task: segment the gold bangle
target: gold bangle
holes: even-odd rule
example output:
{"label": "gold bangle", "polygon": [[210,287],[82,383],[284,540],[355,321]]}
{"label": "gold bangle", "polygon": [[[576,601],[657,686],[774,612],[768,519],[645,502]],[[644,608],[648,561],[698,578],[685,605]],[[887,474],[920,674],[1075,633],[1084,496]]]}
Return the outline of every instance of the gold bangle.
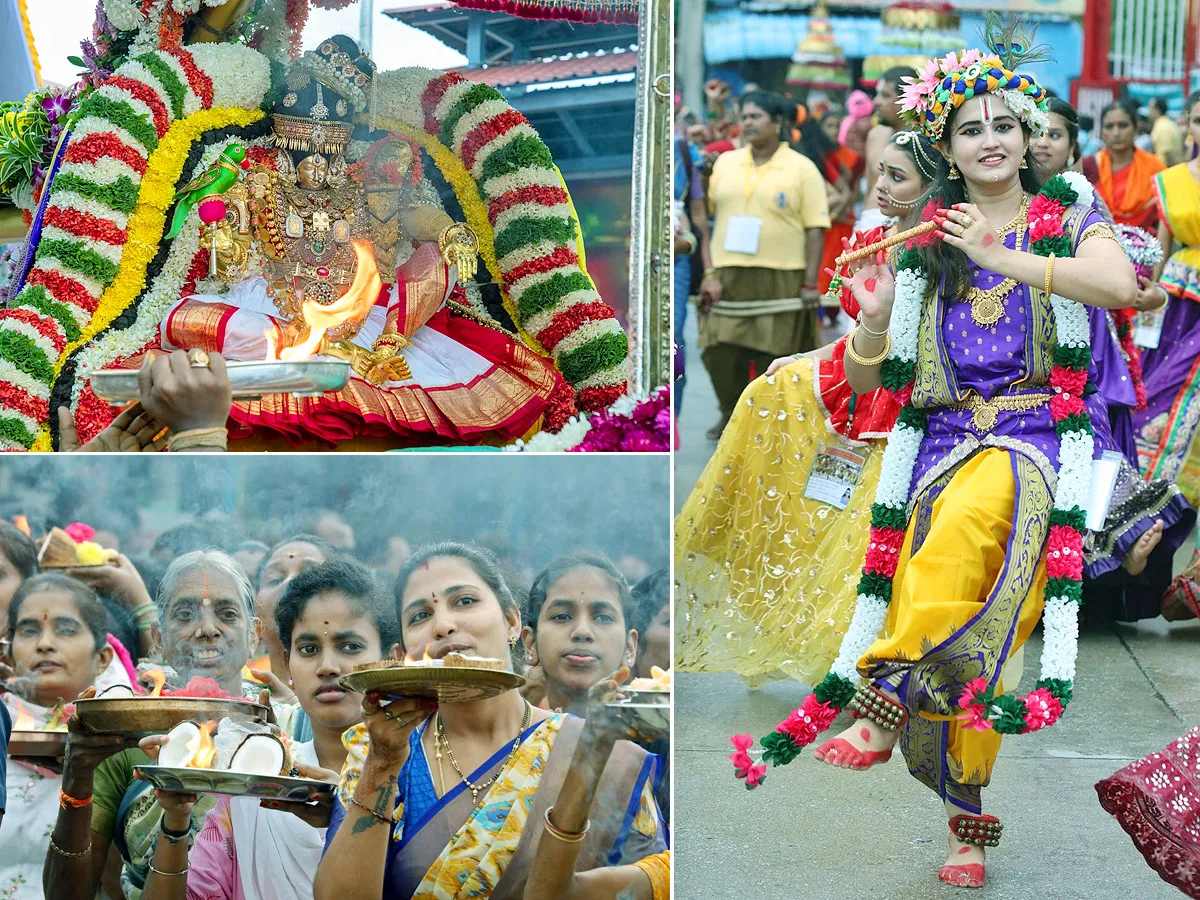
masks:
{"label": "gold bangle", "polygon": [[582,832],[570,832],[564,831],[554,826],[550,819],[550,813],[554,807],[550,806],[546,811],[544,816],[546,831],[553,837],[564,843],[580,843],[585,839],[590,828],[590,820],[587,821]]}
{"label": "gold bangle", "polygon": [[1044,293],[1049,297],[1052,293],[1052,278],[1055,259],[1055,253],[1050,253],[1047,260],[1045,275]]}
{"label": "gold bangle", "polygon": [[188,872],[190,867],[186,866],[183,870],[176,872],[168,872],[158,869],[151,863],[148,864],[149,870],[165,877],[174,877],[186,875]]}
{"label": "gold bangle", "polygon": [[49,845],[52,851],[65,858],[72,859],[80,858],[88,854],[92,848],[90,837],[87,845],[82,851],[76,852],[69,852],[62,849],[58,846],[51,835],[49,838]]}
{"label": "gold bangle", "polygon": [[225,427],[215,427],[217,428],[196,429],[179,432],[171,435],[168,441],[168,452],[177,452],[197,447],[219,447],[227,450],[228,433]]}
{"label": "gold bangle", "polygon": [[884,348],[877,356],[869,358],[861,356],[854,347],[854,336],[859,332],[857,325],[851,332],[846,344],[846,355],[852,361],[861,366],[872,367],[880,365],[887,357],[891,351],[892,345],[890,333],[884,336]]}

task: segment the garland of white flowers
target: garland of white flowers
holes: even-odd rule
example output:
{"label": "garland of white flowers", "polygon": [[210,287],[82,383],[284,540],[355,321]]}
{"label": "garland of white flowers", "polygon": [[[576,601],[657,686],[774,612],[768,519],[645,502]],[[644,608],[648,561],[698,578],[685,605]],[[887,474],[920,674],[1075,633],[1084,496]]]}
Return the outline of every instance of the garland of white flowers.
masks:
{"label": "garland of white flowers", "polygon": [[[1058,480],[1047,541],[1047,577],[1041,676],[1035,689],[1023,698],[996,694],[983,678],[970,682],[959,699],[968,727],[1005,733],[1028,733],[1055,723],[1070,699],[1077,652],[1077,616],[1082,597],[1083,532],[1093,452],[1093,436],[1084,398],[1091,355],[1088,314],[1082,305],[1054,294],[1049,297],[1058,333],[1051,373],[1050,413],[1060,436]],[[857,691],[857,662],[882,633],[907,524],[914,469],[925,432],[925,413],[911,406],[922,304],[933,280],[910,245],[899,257],[891,322],[892,346],[880,372],[882,385],[904,403],[886,445],[872,515],[870,537],[854,615],[829,674],[771,734],[761,740],[764,762],[787,764],[833,722]],[[1069,257],[1074,249],[1062,226],[1068,208],[1082,199],[1072,180],[1059,176],[1047,183],[1029,207],[1030,251],[1041,256]],[[749,734],[733,737],[735,774],[751,789],[761,782],[766,768],[752,764]]]}

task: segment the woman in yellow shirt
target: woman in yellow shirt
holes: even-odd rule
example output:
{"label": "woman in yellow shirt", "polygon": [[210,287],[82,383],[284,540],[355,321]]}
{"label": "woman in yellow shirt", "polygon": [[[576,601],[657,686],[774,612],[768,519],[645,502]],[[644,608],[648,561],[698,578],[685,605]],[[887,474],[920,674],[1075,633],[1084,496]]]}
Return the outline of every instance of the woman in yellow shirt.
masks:
{"label": "woman in yellow shirt", "polygon": [[711,248],[713,266],[702,281],[699,345],[721,407],[721,419],[708,436],[717,440],[744,389],[752,378],[765,372],[775,358],[794,352],[814,349],[819,344],[818,311],[820,296],[818,284],[825,232],[830,223],[824,180],[816,165],[781,141],[781,127],[792,119],[793,105],[775,94],[754,90],[741,99],[741,127],[745,145],[717,158],[709,183],[709,205],[715,219]]}

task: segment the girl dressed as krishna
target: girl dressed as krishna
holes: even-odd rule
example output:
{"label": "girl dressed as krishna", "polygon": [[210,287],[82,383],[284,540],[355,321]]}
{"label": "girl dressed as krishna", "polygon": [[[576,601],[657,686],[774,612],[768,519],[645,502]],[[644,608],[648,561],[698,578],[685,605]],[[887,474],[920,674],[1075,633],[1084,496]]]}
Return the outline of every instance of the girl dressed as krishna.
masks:
{"label": "girl dressed as krishna", "polygon": [[[803,704],[761,741],[761,762],[753,759],[751,735],[733,737],[735,774],[751,789],[763,781],[769,764],[787,765],[846,709],[858,720],[815,749],[816,759],[857,771],[888,762],[898,744],[912,775],[940,796],[947,816],[949,853],[938,878],[954,886],[983,886],[985,848],[999,844],[1000,817],[984,812],[982,790],[988,784],[1003,735],[1033,732],[1056,723],[1072,697],[1093,459],[1111,441],[1104,402],[1095,391],[1087,309],[1131,306],[1137,290],[1133,268],[1078,177],[1058,175],[1043,182],[1028,145],[1047,128],[1046,91],[1021,68],[1047,58],[1032,36],[992,15],[984,31],[985,46],[931,61],[902,90],[904,120],[935,144],[949,165],[938,176],[926,231],[904,244],[890,263],[883,252],[862,261],[848,282],[862,312],[844,352],[847,381],[860,396],[883,387],[902,405],[881,463],[855,612],[831,669]],[[1044,647],[1035,688],[1018,696],[1024,645],[1040,618],[1044,625]]]}

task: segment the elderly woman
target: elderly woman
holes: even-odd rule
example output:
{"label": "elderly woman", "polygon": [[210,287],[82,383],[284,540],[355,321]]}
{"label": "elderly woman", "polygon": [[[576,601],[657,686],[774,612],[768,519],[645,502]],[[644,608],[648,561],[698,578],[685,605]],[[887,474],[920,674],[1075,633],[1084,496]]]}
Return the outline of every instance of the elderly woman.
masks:
{"label": "elderly woman", "polygon": [[[106,751],[85,749],[83,732],[76,717],[71,718],[63,787],[70,800],[61,804],[42,876],[47,899],[52,900],[91,896],[100,886],[110,848],[115,847],[123,860],[119,888],[105,884],[110,895],[117,889],[129,900],[140,898],[159,833],[162,813],[146,783],[133,779],[133,768],[152,761],[142,749],[130,749],[110,755],[122,745],[118,736]],[[233,696],[257,697],[261,685],[243,681],[241,673],[259,639],[261,625],[253,614],[253,592],[246,572],[228,555],[219,551],[193,551],[172,562],[160,584],[157,598],[166,664],[175,670],[181,683],[197,675],[211,679]],[[194,822],[188,836],[193,835],[216,798],[204,797],[196,805]]]}
{"label": "elderly woman", "polygon": [[[24,701],[11,692],[2,697],[12,719],[24,729],[44,727],[52,721],[58,702],[69,703],[88,694],[103,676],[108,683],[131,683],[108,641],[106,611],[90,587],[60,574],[45,574],[26,579],[13,596],[7,611],[7,628],[12,637],[11,654],[17,679],[14,686],[21,691]],[[7,816],[9,833],[36,837],[28,840],[10,839],[0,842],[0,894],[8,900],[22,900],[42,897],[40,873],[47,848],[43,837],[55,823],[64,781],[56,760],[12,759],[7,772]],[[119,738],[112,744],[106,736],[100,746],[120,748]]]}
{"label": "elderly woman", "polygon": [[[580,868],[636,861],[664,850],[664,828],[650,791],[658,760],[635,746],[622,741],[607,766],[598,792],[600,815],[585,835],[567,835],[545,823],[583,729],[581,719],[537,710],[512,689],[487,699],[432,707],[428,701],[367,695],[363,707],[366,723],[345,735],[349,756],[334,805],[327,846],[314,883],[315,900],[393,897],[432,898],[467,896],[495,900],[521,898],[538,840],[580,838]],[[453,650],[471,656],[507,659],[520,636],[520,612],[493,556],[477,548],[449,543],[422,548],[406,563],[394,588],[402,638],[392,655],[402,655],[406,648],[441,658]]]}

